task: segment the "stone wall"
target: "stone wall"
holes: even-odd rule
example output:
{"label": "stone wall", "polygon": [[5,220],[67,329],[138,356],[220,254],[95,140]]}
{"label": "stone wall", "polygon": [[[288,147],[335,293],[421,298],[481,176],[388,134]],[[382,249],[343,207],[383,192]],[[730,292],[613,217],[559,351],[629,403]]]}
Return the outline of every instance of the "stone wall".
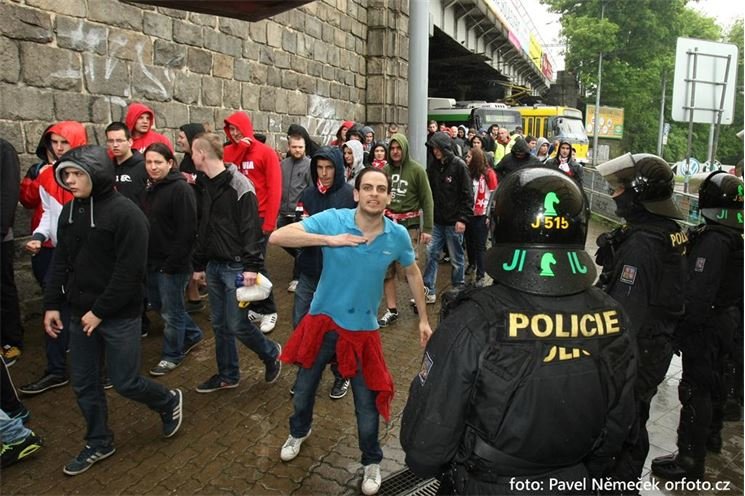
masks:
{"label": "stone wall", "polygon": [[35,144],[38,128],[54,120],[75,119],[90,124],[91,138],[95,138],[110,120],[120,119],[128,102],[139,99],[153,105],[157,115],[158,127],[173,137],[173,129],[186,122],[221,122],[225,115],[240,107],[251,112],[257,131],[267,132],[272,139],[286,129],[288,123],[301,120],[314,135],[327,135],[341,117],[365,119],[365,97],[366,9],[358,1],[316,2],[257,23],[106,0],[28,0],[0,5],[0,49],[3,64],[0,109],[0,132],[28,151]]}
{"label": "stone wall", "polygon": [[[58,120],[78,120],[86,125],[90,143],[104,143],[103,130],[110,122],[123,119],[127,105],[136,100],[150,105],[156,113],[156,129],[175,141],[176,128],[187,122],[202,122],[221,130],[223,118],[237,110],[247,111],[257,132],[266,133],[270,146],[283,147],[284,134],[291,123],[302,123],[316,139],[324,143],[332,138],[341,121],[350,119],[373,124],[377,133],[383,133],[386,122],[407,122],[408,22],[408,0],[319,0],[259,22],[252,22],[112,0],[2,0],[0,10],[0,135],[12,143],[20,153],[23,173],[35,161],[34,150],[45,127]],[[20,206],[16,224],[17,235],[28,235],[28,216]]]}

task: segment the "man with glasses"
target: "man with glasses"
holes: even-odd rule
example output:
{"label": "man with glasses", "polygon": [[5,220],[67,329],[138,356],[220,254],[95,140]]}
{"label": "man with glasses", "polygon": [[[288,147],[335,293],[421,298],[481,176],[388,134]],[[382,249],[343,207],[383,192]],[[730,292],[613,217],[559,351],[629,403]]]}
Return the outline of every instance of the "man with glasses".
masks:
{"label": "man with glasses", "polygon": [[106,129],[106,142],[110,155],[114,159],[116,188],[120,193],[134,202],[141,208],[145,192],[147,180],[144,157],[141,152],[133,148],[133,143],[130,131],[123,122],[113,122]]}

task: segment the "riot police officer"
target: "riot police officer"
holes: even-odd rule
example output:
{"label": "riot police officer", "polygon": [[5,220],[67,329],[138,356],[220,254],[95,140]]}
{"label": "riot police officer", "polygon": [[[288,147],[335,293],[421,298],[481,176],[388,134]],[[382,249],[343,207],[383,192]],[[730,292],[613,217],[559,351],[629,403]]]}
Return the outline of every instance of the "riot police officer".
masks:
{"label": "riot police officer", "polygon": [[613,476],[621,481],[636,481],[642,475],[643,465],[649,450],[649,440],[646,428],[651,401],[666,374],[673,354],[672,337],[676,323],[682,314],[684,305],[682,297],[687,237],[675,220],[685,218],[672,200],[674,177],[670,166],[659,157],[648,154],[627,154],[599,165],[598,170],[609,183],[619,216],[624,218],[626,224],[612,232],[601,235],[597,242],[599,248],[596,260],[603,270],[597,284],[622,305],[630,319],[631,329],[638,347],[639,361],[635,387],[637,406],[637,417],[634,431],[627,441],[614,469]]}
{"label": "riot police officer", "polygon": [[[689,237],[688,278],[686,289],[686,311],[676,330],[676,341],[682,353],[683,372],[678,391],[682,407],[678,427],[677,454],[656,458],[652,463],[652,473],[669,480],[703,479],[707,446],[717,451],[721,448],[722,406],[726,397],[725,384],[721,372],[726,367],[727,355],[735,349],[734,334],[743,318],[743,180],[719,170],[706,176],[699,190],[699,209],[706,222],[690,231]],[[712,400],[716,406],[712,412]]]}
{"label": "riot police officer", "polygon": [[592,287],[597,271],[584,249],[589,211],[577,183],[559,171],[539,167],[522,169],[507,176],[496,192],[491,219],[493,246],[487,253],[486,270],[495,281],[492,287],[465,290],[452,302],[443,304],[444,316],[426,348],[418,376],[412,382],[402,421],[401,441],[409,468],[421,478],[440,477],[440,494],[529,494],[524,484],[529,478],[538,494],[550,494],[569,487],[552,487],[550,482],[571,483],[577,492],[591,489],[586,477],[602,477],[610,467],[633,421],[633,377],[636,367],[636,355],[621,307],[599,289]]}

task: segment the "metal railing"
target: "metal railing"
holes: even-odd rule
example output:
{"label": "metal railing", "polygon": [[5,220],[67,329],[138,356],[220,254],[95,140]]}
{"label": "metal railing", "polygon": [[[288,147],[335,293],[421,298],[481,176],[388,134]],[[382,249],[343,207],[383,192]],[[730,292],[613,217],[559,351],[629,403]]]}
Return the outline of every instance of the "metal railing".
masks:
{"label": "metal railing", "polygon": [[[602,218],[621,225],[625,221],[615,214],[616,206],[609,193],[609,186],[607,182],[595,169],[588,167],[584,167],[583,186],[588,199],[591,212]],[[686,219],[678,222],[688,225],[693,226],[700,224],[698,204],[698,196],[687,193],[675,191],[673,194],[673,200],[681,211],[682,213],[686,215]]]}

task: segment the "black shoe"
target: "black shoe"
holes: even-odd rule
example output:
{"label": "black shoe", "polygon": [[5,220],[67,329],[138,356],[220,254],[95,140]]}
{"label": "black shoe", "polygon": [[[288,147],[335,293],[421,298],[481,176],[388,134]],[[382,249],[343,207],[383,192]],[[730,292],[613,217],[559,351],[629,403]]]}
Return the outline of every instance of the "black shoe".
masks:
{"label": "black shoe", "polygon": [[68,475],[77,475],[86,471],[94,464],[109,457],[114,454],[116,450],[113,446],[94,448],[86,445],[84,449],[80,452],[78,456],[72,460],[63,468],[63,472]]}
{"label": "black shoe", "polygon": [[691,480],[702,480],[704,476],[704,460],[697,461],[690,457],[680,455],[676,453],[669,455],[660,457],[653,459],[651,466],[651,471],[656,476],[671,481],[679,481],[684,479]]}
{"label": "black shoe", "polygon": [[108,375],[101,378],[101,382],[104,390],[108,390],[113,388],[113,385]]}
{"label": "black shoe", "polygon": [[13,443],[3,443],[0,463],[0,467],[4,468],[25,459],[40,449],[43,445],[42,439],[31,432],[23,439]]}
{"label": "black shoe", "polygon": [[277,347],[277,353],[276,357],[274,361],[270,363],[265,365],[265,382],[270,384],[275,382],[279,377],[281,372],[282,364],[279,358],[281,354],[282,348],[279,343],[275,343]]}
{"label": "black shoe", "polygon": [[723,421],[728,422],[739,422],[743,419],[742,414],[743,413],[742,406],[736,401],[728,399],[724,406],[723,417]]}
{"label": "black shoe", "polygon": [[181,425],[183,417],[183,395],[180,389],[170,390],[170,394],[174,396],[174,404],[165,412],[161,413],[161,417],[163,422],[163,435],[165,438],[169,438],[176,434]]}
{"label": "black shoe", "polygon": [[203,338],[198,339],[200,340],[192,341],[185,341],[183,346],[184,352],[183,351],[184,355],[185,356],[191,352],[203,339]]}
{"label": "black shoe", "polygon": [[336,377],[333,385],[329,395],[333,399],[340,399],[344,397],[347,393],[350,385],[350,380],[338,377]]}
{"label": "black shoe", "polygon": [[47,374],[35,382],[19,387],[18,390],[25,395],[33,395],[42,393],[50,389],[63,386],[69,383],[69,379],[66,377],[49,374]]}
{"label": "black shoe", "polygon": [[220,390],[238,388],[239,382],[232,383],[222,380],[219,375],[216,374],[206,381],[198,386],[197,385],[196,391],[199,393],[209,393],[214,392]]}

